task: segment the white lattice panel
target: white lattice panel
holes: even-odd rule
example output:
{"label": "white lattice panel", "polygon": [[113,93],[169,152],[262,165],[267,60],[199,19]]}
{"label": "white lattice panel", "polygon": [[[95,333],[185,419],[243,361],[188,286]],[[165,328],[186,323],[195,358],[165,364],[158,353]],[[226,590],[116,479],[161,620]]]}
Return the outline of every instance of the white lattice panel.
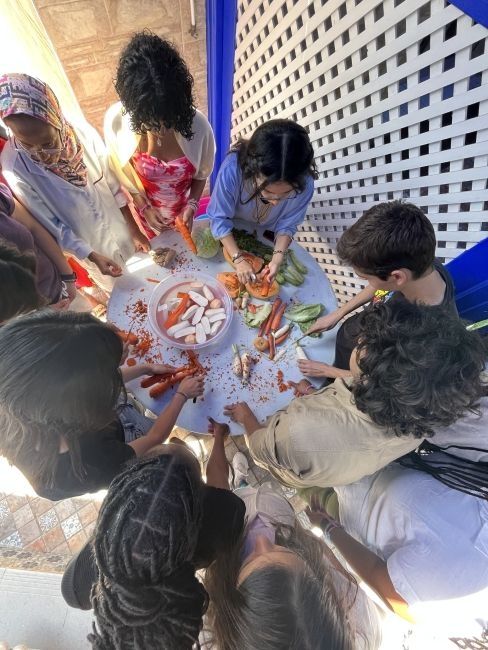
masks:
{"label": "white lattice panel", "polygon": [[435,226],[438,242],[437,256],[446,262],[485,237],[488,229],[488,194],[487,175],[488,153],[488,75],[486,30],[445,0],[345,0],[240,0],[235,64],[232,138],[248,137],[261,122],[278,117],[293,118],[309,130],[319,171],[315,194],[297,240],[312,253],[326,271],[341,301],[346,300],[364,286],[348,267],[341,266],[335,254],[336,243],[345,229],[375,202],[404,197],[421,207]]}

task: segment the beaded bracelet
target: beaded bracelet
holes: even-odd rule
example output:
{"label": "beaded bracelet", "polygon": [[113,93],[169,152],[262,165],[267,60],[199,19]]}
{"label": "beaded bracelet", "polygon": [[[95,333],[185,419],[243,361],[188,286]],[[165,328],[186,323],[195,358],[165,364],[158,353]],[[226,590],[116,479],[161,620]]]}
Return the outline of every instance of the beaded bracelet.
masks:
{"label": "beaded bracelet", "polygon": [[285,250],[286,251],[278,250],[274,250],[272,255],[281,254],[286,255],[287,251]]}

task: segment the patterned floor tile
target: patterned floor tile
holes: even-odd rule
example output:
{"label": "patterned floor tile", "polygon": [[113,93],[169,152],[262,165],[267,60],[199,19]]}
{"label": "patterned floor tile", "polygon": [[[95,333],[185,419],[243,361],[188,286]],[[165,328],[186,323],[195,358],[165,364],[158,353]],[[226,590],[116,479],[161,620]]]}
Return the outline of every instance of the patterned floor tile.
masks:
{"label": "patterned floor tile", "polygon": [[89,524],[96,520],[98,514],[97,510],[92,503],[89,503],[77,512],[78,516],[83,527],[85,527]]}
{"label": "patterned floor tile", "polygon": [[0,501],[0,524],[10,516],[10,511],[7,500],[5,499],[4,499]]}
{"label": "patterned floor tile", "polygon": [[28,498],[24,496],[12,495],[7,495],[6,498],[11,512],[14,512],[23,506],[28,503]]}
{"label": "patterned floor tile", "polygon": [[38,517],[54,507],[54,503],[46,499],[39,497],[34,498],[30,499],[30,505],[33,512],[36,517]]}
{"label": "patterned floor tile", "polygon": [[29,504],[27,503],[13,513],[13,517],[16,525],[18,529],[19,529],[26,524],[34,519],[34,515]]}
{"label": "patterned floor tile", "polygon": [[66,540],[67,540],[80,531],[82,527],[80,520],[77,514],[74,514],[69,517],[60,523],[63,530]]}
{"label": "patterned floor tile", "polygon": [[0,546],[5,547],[10,547],[20,549],[24,548],[23,542],[18,531],[16,531],[5,538],[0,540]]}
{"label": "patterned floor tile", "polygon": [[60,520],[61,521],[67,518],[74,513],[76,509],[74,504],[71,499],[67,499],[56,503],[54,507],[57,513]]}
{"label": "patterned floor tile", "polygon": [[58,545],[54,550],[53,548],[53,553],[66,554],[70,556],[71,558],[71,552],[66,541],[63,541],[62,543]]}
{"label": "patterned floor tile", "polygon": [[52,508],[43,514],[37,517],[37,519],[42,532],[45,533],[49,531],[55,527],[59,525],[59,520],[55,510]]}
{"label": "patterned floor tile", "polygon": [[32,520],[32,521],[18,529],[22,540],[25,546],[37,539],[41,536],[41,531],[39,526],[36,520]]}
{"label": "patterned floor tile", "polygon": [[47,548],[45,541],[41,538],[40,538],[32,542],[25,547],[27,550],[40,553],[46,553],[48,549]]}
{"label": "patterned floor tile", "polygon": [[0,524],[0,540],[14,532],[16,528],[15,522],[12,515],[10,513]]}
{"label": "patterned floor tile", "polygon": [[85,526],[84,530],[87,535],[88,539],[89,538],[91,537],[95,529],[96,525],[96,521],[95,521]]}
{"label": "patterned floor tile", "polygon": [[77,553],[85,544],[87,540],[86,534],[84,530],[80,530],[80,531],[71,537],[67,541],[68,546],[72,554]]}
{"label": "patterned floor tile", "polygon": [[67,542],[60,524],[43,535],[42,537],[46,545],[47,551],[54,551],[61,544]]}

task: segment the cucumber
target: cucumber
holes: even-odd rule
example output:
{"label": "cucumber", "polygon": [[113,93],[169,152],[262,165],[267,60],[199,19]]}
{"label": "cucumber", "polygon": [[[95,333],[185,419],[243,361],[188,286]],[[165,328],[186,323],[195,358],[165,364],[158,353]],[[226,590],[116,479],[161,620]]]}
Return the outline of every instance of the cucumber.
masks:
{"label": "cucumber", "polygon": [[303,283],[303,278],[297,279],[296,275],[292,275],[288,272],[288,268],[284,274],[284,278],[286,282],[293,285],[294,286],[301,286]]}
{"label": "cucumber", "polygon": [[280,272],[278,272],[276,276],[276,281],[281,285],[285,284],[285,280],[284,275]]}
{"label": "cucumber", "polygon": [[298,259],[294,251],[290,249],[288,251],[288,255],[291,262],[293,266],[300,274],[305,275],[308,273],[308,268],[301,263]]}

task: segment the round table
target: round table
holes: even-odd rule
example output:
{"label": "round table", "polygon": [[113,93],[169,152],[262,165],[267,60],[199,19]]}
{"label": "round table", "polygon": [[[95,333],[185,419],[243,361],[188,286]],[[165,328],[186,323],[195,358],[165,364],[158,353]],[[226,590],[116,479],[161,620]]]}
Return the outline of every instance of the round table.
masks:
{"label": "round table", "polygon": [[[238,401],[247,401],[259,420],[263,421],[279,409],[285,408],[293,397],[292,390],[278,391],[277,372],[281,369],[285,381],[298,381],[303,378],[297,367],[295,351],[293,347],[276,363],[255,350],[252,343],[258,331],[246,325],[240,312],[235,311],[231,325],[224,338],[214,346],[198,351],[200,361],[208,370],[205,383],[205,394],[194,403],[189,402],[184,406],[177,422],[178,426],[199,433],[207,433],[207,416],[222,420],[224,405]],[[192,255],[186,248],[179,235],[172,231],[166,231],[151,241],[152,248],[163,247],[174,248],[178,255],[176,264],[169,270],[156,265],[148,255],[139,253],[129,260],[125,274],[116,280],[108,307],[108,320],[121,329],[145,336],[149,333],[152,338],[150,351],[140,360],[166,363],[177,366],[186,364],[186,354],[181,350],[169,347],[156,336],[143,312],[157,281],[161,281],[170,273],[179,271],[194,272],[197,278],[199,270],[214,276],[219,272],[232,270],[220,251],[214,259],[206,260]],[[299,288],[288,284],[281,287],[280,297],[287,301],[294,297],[303,303],[322,303],[327,313],[337,308],[337,301],[326,275],[308,252],[293,242],[292,247],[299,259],[309,269],[305,281]],[[321,338],[305,338],[302,343],[309,358],[329,363],[333,362],[336,329],[323,333]],[[245,386],[232,372],[232,343],[237,343],[241,352],[247,347],[256,361],[252,366],[249,384]],[[140,378],[128,383],[128,389],[146,407],[158,415],[165,407],[174,393],[173,388],[155,400],[149,396],[149,390],[140,387]],[[300,328],[295,326],[286,342],[276,351],[302,335]],[[230,423],[232,434],[242,434],[242,428],[238,424]],[[236,227],[251,230],[250,225],[243,222],[236,222]],[[270,243],[258,235],[263,242]]]}

